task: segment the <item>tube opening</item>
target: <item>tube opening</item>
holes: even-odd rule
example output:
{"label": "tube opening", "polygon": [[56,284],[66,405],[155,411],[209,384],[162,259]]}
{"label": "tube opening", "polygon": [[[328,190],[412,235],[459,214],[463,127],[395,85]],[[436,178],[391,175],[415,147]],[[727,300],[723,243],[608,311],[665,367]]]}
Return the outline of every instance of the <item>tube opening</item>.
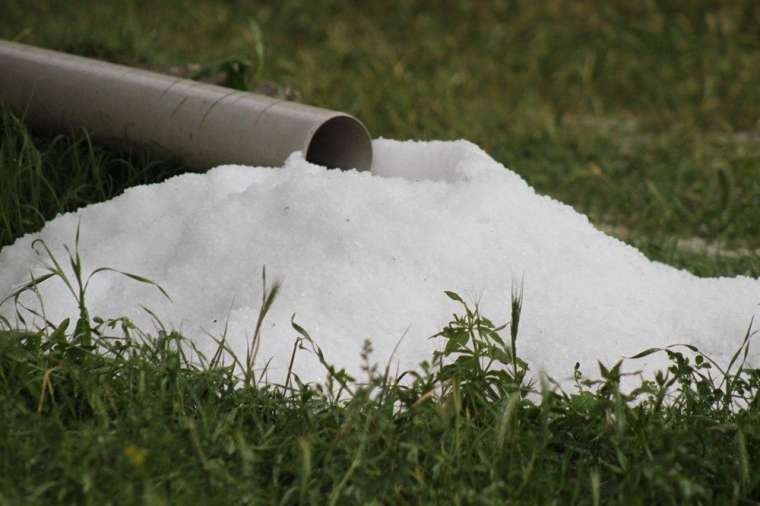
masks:
{"label": "tube opening", "polygon": [[369,133],[362,123],[353,117],[345,115],[333,117],[318,127],[311,139],[307,149],[306,160],[312,163],[325,166],[330,168],[366,170],[370,170],[372,163],[372,147]]}

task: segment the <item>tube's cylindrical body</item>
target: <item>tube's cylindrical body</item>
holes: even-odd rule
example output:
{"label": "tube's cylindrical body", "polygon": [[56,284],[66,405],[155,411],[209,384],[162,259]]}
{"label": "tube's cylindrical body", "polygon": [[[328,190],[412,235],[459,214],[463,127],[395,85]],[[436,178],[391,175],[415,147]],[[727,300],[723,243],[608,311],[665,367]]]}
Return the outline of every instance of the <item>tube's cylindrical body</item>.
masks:
{"label": "tube's cylindrical body", "polygon": [[302,151],[309,162],[346,169],[370,170],[372,157],[371,142],[366,128],[352,116],[342,113],[128,67],[0,40],[0,99],[33,127],[54,131],[86,129],[94,139],[107,143],[143,148],[156,153],[171,154],[190,167],[202,169],[225,163],[233,163],[260,166],[280,166],[293,151]]}

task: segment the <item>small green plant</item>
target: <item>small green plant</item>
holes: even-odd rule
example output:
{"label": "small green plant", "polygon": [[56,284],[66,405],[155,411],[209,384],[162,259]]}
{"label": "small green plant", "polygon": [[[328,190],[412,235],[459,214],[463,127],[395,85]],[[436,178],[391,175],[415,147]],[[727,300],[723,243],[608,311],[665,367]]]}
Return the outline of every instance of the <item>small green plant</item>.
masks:
{"label": "small green plant", "polygon": [[[68,256],[73,281],[43,240],[38,239],[33,242],[32,246],[38,254],[46,256],[45,273],[37,276],[32,276],[30,281],[17,288],[10,294],[0,301],[0,306],[12,299],[16,306],[16,316],[22,324],[27,323],[19,307],[35,316],[42,318],[46,327],[50,326],[58,331],[60,326],[55,326],[44,317],[44,306],[40,303],[40,311],[21,305],[19,300],[25,293],[32,292],[36,294],[39,286],[52,278],[60,279],[77,302],[79,313],[77,319],[73,336],[75,344],[81,346],[85,349],[94,349],[93,337],[100,335],[100,329],[105,322],[102,318],[91,319],[86,301],[87,289],[91,280],[99,274],[107,272],[116,273],[141,283],[152,285],[162,293],[167,299],[172,300],[167,292],[157,284],[150,280],[141,276],[107,267],[100,267],[85,275],[82,261],[79,253],[80,227],[78,223],[76,230],[73,253],[68,246],[64,246]],[[64,333],[68,320],[64,326],[60,333]]]}
{"label": "small green plant", "polygon": [[[727,415],[739,407],[746,408],[757,403],[758,370],[746,366],[752,339],[760,330],[753,330],[754,318],[750,322],[740,346],[732,356],[727,365],[723,367],[708,356],[700,352],[696,346],[684,344],[674,345],[663,348],[649,348],[629,358],[638,359],[657,353],[666,353],[671,363],[666,372],[656,372],[654,381],[645,381],[637,393],[647,393],[649,397],[648,401],[658,408],[665,399],[670,387],[676,387],[677,393],[671,404],[675,408],[690,414],[694,414],[706,410],[713,410]],[[693,353],[692,359],[679,349]],[[712,374],[717,370],[717,375]]]}
{"label": "small green plant", "polygon": [[[432,337],[444,339],[443,350],[434,352],[432,364],[438,368],[434,379],[443,386],[443,396],[453,389],[458,389],[466,408],[473,409],[479,404],[489,404],[503,400],[516,391],[525,396],[530,387],[524,384],[529,367],[516,353],[517,336],[522,302],[522,292],[513,291],[510,307],[511,321],[497,327],[486,317],[481,314],[478,306],[471,308],[457,293],[449,291],[445,292],[448,297],[462,306],[463,315],[454,315],[452,321],[440,332]],[[509,326],[509,343],[498,333]]]}

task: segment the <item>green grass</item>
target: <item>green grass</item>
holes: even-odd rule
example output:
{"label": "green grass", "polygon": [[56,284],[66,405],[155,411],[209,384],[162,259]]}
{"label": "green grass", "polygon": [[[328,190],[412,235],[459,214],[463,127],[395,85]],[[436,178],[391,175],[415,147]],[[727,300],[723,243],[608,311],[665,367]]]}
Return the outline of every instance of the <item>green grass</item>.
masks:
{"label": "green grass", "polygon": [[[323,385],[304,384],[290,372],[284,386],[257,381],[255,355],[258,327],[246,357],[230,356],[221,337],[216,354],[204,358],[180,334],[164,331],[149,337],[124,319],[104,320],[89,314],[85,300],[86,277],[76,248],[70,255],[72,278],[52,259],[49,274],[67,281],[80,308],[74,324],[68,320],[37,331],[0,330],[0,447],[0,504],[434,504],[573,503],[592,504],[713,503],[740,504],[760,499],[760,479],[753,471],[760,457],[760,370],[747,368],[744,362],[754,331],[751,327],[725,371],[692,347],[644,350],[630,361],[655,353],[667,353],[671,367],[630,391],[621,390],[620,363],[599,367],[599,380],[588,380],[576,366],[574,392],[558,391],[547,377],[537,384],[526,381],[530,366],[519,358],[520,291],[512,293],[509,322],[498,326],[451,291],[445,294],[461,305],[460,312],[438,335],[445,345],[417,370],[395,375],[371,365],[371,344],[366,341],[361,358],[365,377],[353,378],[330,364],[314,337],[293,321],[299,345],[294,348],[294,361],[303,353],[315,353],[327,371]],[[264,278],[264,295],[259,320],[263,322],[276,297],[277,285],[268,286]]]}
{"label": "green grass", "polygon": [[[32,2],[6,2],[0,28],[1,37],[167,71],[196,64],[202,69],[224,69],[224,61],[248,64],[250,88],[272,81],[280,91],[308,103],[349,111],[365,121],[375,136],[422,139],[463,137],[472,140],[539,189],[586,211],[596,223],[623,226],[637,238],[700,237],[732,247],[760,248],[757,224],[760,220],[760,139],[760,19],[760,7],[752,0],[715,3],[701,0],[645,2],[608,2],[596,8],[582,2],[445,2],[433,8],[409,1],[350,8],[338,1],[311,6],[298,1],[243,3],[170,1],[157,4],[134,1],[115,3],[75,1],[65,5],[43,0]],[[227,82],[245,82],[236,75]]]}
{"label": "green grass", "polygon": [[152,160],[143,155],[126,153],[116,153],[92,144],[84,132],[72,135],[59,135],[43,137],[34,137],[19,119],[6,110],[0,110],[0,179],[3,183],[0,187],[0,247],[12,243],[18,236],[40,229],[45,222],[61,212],[71,211],[88,204],[107,200],[123,191],[127,187],[150,182],[157,182],[170,176],[182,172],[182,168],[170,161]]}
{"label": "green grass", "polygon": [[[760,460],[757,396],[760,372],[741,368],[741,353],[731,371],[722,375],[694,350],[667,349],[673,365],[660,382],[646,383],[635,394],[620,392],[616,368],[609,364],[598,384],[579,379],[579,390],[562,394],[523,384],[515,313],[498,334],[474,308],[462,307],[462,318],[443,330],[449,357],[431,357],[430,366],[406,375],[403,385],[381,371],[369,371],[353,385],[332,368],[333,386],[300,385],[293,377],[287,387],[245,381],[210,356],[204,365],[187,359],[191,342],[169,331],[148,337],[125,320],[105,322],[83,312],[42,329],[19,330],[0,324],[0,504],[363,503],[716,503],[737,504],[760,500],[755,468]],[[118,2],[4,1],[0,37],[129,64],[200,77],[221,73],[227,84],[276,92],[308,103],[352,112],[377,136],[423,139],[469,138],[540,190],[574,206],[652,257],[705,276],[760,273],[760,188],[760,4],[754,1],[538,2],[367,2],[359,8],[340,2]],[[130,185],[155,182],[183,170],[174,163],[92,145],[84,132],[53,136],[31,131],[5,109],[0,117],[0,248],[57,214],[112,197]],[[686,250],[681,244],[695,237],[711,248]],[[456,368],[445,368],[439,359],[459,357]],[[486,369],[489,359],[505,367]],[[714,254],[715,244],[732,254]]]}

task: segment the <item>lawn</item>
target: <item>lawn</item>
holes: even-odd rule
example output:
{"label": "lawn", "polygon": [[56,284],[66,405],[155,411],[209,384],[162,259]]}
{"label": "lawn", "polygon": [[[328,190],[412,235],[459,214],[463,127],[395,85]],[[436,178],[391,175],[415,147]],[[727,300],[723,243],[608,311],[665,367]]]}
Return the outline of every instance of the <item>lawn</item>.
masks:
{"label": "lawn", "polygon": [[[335,370],[333,386],[258,384],[240,379],[210,357],[207,364],[189,363],[182,353],[190,344],[170,331],[149,338],[122,321],[110,328],[82,313],[39,332],[5,329],[0,336],[0,448],[0,504],[357,503],[745,503],[760,499],[755,467],[760,460],[757,398],[760,372],[741,368],[741,352],[731,371],[720,372],[693,349],[667,349],[674,367],[632,393],[621,392],[615,364],[605,364],[600,384],[579,379],[577,392],[550,392],[549,385],[526,385],[519,359],[518,310],[498,333],[482,315],[463,305],[461,318],[442,331],[453,342],[447,358],[470,357],[446,369],[438,358],[401,381],[371,369],[353,385]],[[179,75],[205,78],[348,112],[364,120],[374,137],[425,139],[470,139],[543,192],[586,212],[594,224],[660,260],[704,276],[760,274],[760,38],[760,4],[754,1],[548,2],[410,1],[357,4],[345,2],[67,2],[6,0],[0,20],[0,37]],[[82,131],[53,136],[30,131],[18,117],[3,109],[0,124],[0,248],[37,229],[56,214],[110,198],[132,185],[159,181],[185,170],[173,162],[94,146]],[[484,370],[489,357],[505,367]]]}

